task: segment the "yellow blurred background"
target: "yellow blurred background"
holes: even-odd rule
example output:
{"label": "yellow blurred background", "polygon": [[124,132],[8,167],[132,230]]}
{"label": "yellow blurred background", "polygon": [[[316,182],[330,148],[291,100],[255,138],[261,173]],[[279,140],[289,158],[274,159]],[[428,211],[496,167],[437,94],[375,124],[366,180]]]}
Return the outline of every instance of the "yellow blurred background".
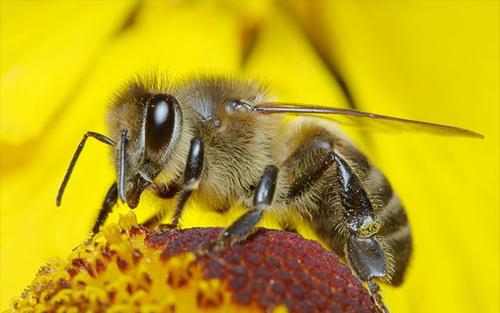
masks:
{"label": "yellow blurred background", "polygon": [[[73,151],[86,130],[105,132],[104,115],[109,98],[124,81],[138,72],[154,69],[167,72],[173,79],[199,73],[226,73],[263,80],[269,84],[277,98],[284,101],[341,106],[347,106],[348,102],[333,74],[339,73],[351,91],[356,107],[367,111],[466,127],[483,133],[487,139],[479,140],[412,134],[352,133],[358,144],[386,174],[406,205],[414,234],[415,251],[405,283],[399,288],[383,286],[383,296],[392,312],[499,312],[500,276],[499,132],[500,122],[499,78],[500,6],[498,1],[232,1],[228,0],[128,1],[2,1],[0,5],[0,102],[0,197],[1,221],[0,310],[8,309],[11,298],[20,294],[42,264],[53,257],[64,257],[88,236],[93,220],[114,175],[106,147],[94,142],[89,142],[69,184],[62,207],[57,208],[54,203],[57,189]],[[233,211],[225,217],[202,210],[192,203],[183,217],[183,226],[228,225],[239,212]],[[160,203],[152,197],[147,197],[135,212],[147,217]],[[272,220],[263,223],[273,227]]]}

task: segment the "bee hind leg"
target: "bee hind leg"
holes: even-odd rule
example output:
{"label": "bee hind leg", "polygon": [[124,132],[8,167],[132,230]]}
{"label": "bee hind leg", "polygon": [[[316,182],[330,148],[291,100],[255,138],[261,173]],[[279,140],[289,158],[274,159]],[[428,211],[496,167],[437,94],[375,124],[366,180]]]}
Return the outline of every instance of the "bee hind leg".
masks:
{"label": "bee hind leg", "polygon": [[213,248],[218,249],[223,248],[244,240],[250,236],[255,230],[254,226],[256,225],[261,218],[264,212],[272,203],[276,186],[279,169],[274,164],[266,167],[256,188],[253,201],[253,208],[244,214],[225,230],[214,244]]}
{"label": "bee hind leg", "polygon": [[334,158],[337,170],[342,211],[347,232],[345,246],[345,254],[349,265],[356,274],[360,280],[367,283],[370,295],[375,304],[382,313],[389,313],[389,309],[385,306],[379,293],[379,287],[373,280],[377,278],[387,278],[388,274],[388,269],[386,256],[383,248],[376,236],[381,226],[375,216],[373,207],[362,184],[347,162],[336,152]]}
{"label": "bee hind leg", "polygon": [[369,292],[373,302],[374,302],[381,313],[390,313],[389,309],[386,307],[379,292],[380,288],[377,283],[376,283],[371,279],[367,281],[368,289]]}

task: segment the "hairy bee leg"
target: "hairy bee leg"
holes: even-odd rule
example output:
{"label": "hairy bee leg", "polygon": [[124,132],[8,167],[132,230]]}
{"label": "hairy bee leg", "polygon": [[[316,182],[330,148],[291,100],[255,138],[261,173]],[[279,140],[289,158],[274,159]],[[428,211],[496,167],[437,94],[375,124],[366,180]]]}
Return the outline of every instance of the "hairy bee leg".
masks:
{"label": "hairy bee leg", "polygon": [[73,155],[62,182],[58,190],[56,201],[56,206],[60,206],[65,189],[74,168],[76,164],[88,138],[90,137],[94,138],[103,143],[114,146],[115,142],[107,136],[91,131],[87,131],[84,135]]}
{"label": "hairy bee leg", "polygon": [[221,234],[216,245],[224,247],[246,239],[252,232],[255,226],[261,218],[265,209],[267,209],[272,203],[276,186],[279,170],[274,164],[266,167],[260,179],[255,191],[253,202],[253,209],[247,212],[240,217]]}
{"label": "hairy bee leg", "polygon": [[[167,185],[159,185],[154,187],[157,194],[160,198],[165,199],[170,199],[176,196],[180,192],[181,188],[177,181],[174,182]],[[162,209],[149,218],[143,223],[143,227],[144,226],[148,228],[152,228],[162,221],[166,214],[168,210]]]}
{"label": "hairy bee leg", "polygon": [[251,233],[254,227],[262,217],[263,213],[263,209],[252,209],[241,216],[227,228],[219,239],[223,246],[228,246],[235,243],[243,240],[248,237]]}
{"label": "hairy bee leg", "polygon": [[345,252],[348,263],[350,266],[361,280],[366,282],[374,278],[386,278],[387,274],[387,266],[384,251],[378,240],[374,236],[366,238],[359,237],[357,234],[350,233],[347,238]]}
{"label": "hairy bee leg", "polygon": [[315,163],[310,167],[305,170],[300,176],[295,179],[290,188],[289,195],[291,198],[295,198],[299,196],[319,179],[324,173],[334,162],[334,152],[330,151],[323,157],[319,161]]}
{"label": "hairy bee leg", "polygon": [[339,154],[335,153],[335,161],[337,168],[337,173],[340,184],[340,196],[344,218],[348,233],[345,248],[346,257],[350,266],[361,280],[368,281],[374,278],[381,278],[387,276],[387,265],[384,251],[379,241],[375,236],[380,228],[380,224],[376,219],[373,207],[360,181],[347,163]]}
{"label": "hairy bee leg", "polygon": [[335,152],[335,161],[337,168],[338,177],[340,182],[340,196],[345,220],[348,232],[347,240],[345,246],[345,253],[348,263],[359,278],[367,283],[370,295],[378,309],[383,313],[389,313],[388,309],[383,302],[379,290],[379,286],[372,280],[376,278],[387,278],[387,264],[384,251],[379,241],[375,236],[380,228],[380,224],[376,220],[374,210],[365,190],[358,178],[344,159]]}
{"label": "hairy bee leg", "polygon": [[[173,216],[172,221],[168,226],[170,228],[177,228],[181,214],[187,201],[191,195],[193,191],[197,189],[202,175],[204,160],[204,154],[203,141],[198,137],[191,140],[190,148],[184,173],[184,183],[180,192],[179,196]],[[163,210],[151,218],[144,223],[144,226],[151,228],[158,224],[165,215],[167,211]]]}
{"label": "hairy bee leg", "polygon": [[117,184],[118,183],[114,182],[109,189],[105,197],[98,215],[93,227],[92,230],[93,236],[99,232],[101,226],[103,225],[112,209],[116,205],[118,198],[118,193]]}
{"label": "hairy bee leg", "polygon": [[[191,190],[186,192],[182,191],[179,195],[179,199],[178,199],[172,220],[172,223],[164,225],[166,227],[174,229],[178,226],[178,222],[182,213],[184,206],[192,192]],[[158,225],[164,218],[167,214],[168,210],[162,209],[147,220],[142,225],[150,229]]]}
{"label": "hairy bee leg", "polygon": [[367,283],[370,296],[377,307],[382,313],[388,313],[390,312],[388,308],[385,305],[382,300],[382,298],[379,292],[380,288],[377,283],[376,283],[372,280],[368,280]]}
{"label": "hairy bee leg", "polygon": [[158,196],[159,197],[163,199],[170,199],[176,196],[181,189],[181,187],[177,181],[176,181],[165,184],[157,184],[153,185],[153,187],[155,191]]}
{"label": "hairy bee leg", "polygon": [[176,228],[185,205],[187,201],[191,195],[193,191],[197,189],[201,178],[203,169],[204,161],[204,151],[203,142],[201,138],[192,139],[185,169],[184,176],[184,184],[180,193],[176,208],[173,217],[171,225],[172,227]]}
{"label": "hairy bee leg", "polygon": [[288,198],[293,199],[298,198],[320,179],[328,168],[334,163],[333,154],[333,144],[330,133],[317,131],[313,136],[303,138],[300,145],[288,158],[283,164],[287,172],[291,174],[291,184],[288,191]]}

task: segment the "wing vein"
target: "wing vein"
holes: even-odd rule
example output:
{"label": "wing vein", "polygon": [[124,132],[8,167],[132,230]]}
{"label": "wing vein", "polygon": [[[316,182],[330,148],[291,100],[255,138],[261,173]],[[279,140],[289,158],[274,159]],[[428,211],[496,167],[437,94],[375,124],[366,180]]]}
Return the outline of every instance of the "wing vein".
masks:
{"label": "wing vein", "polygon": [[283,103],[267,102],[269,103],[260,103],[253,106],[253,111],[257,113],[266,114],[275,114],[279,113],[284,114],[309,115],[334,115],[346,117],[356,122],[358,125],[365,126],[367,121],[375,121],[398,130],[425,132],[440,135],[462,136],[476,138],[485,138],[482,134],[463,128],[448,125],[389,116],[349,109],[337,108],[322,106],[317,106]]}

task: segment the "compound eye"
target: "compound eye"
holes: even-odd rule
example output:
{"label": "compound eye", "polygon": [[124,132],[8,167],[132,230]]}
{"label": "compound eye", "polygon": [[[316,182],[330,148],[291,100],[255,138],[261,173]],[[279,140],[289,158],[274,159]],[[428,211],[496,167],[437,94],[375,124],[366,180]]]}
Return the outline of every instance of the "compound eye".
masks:
{"label": "compound eye", "polygon": [[168,145],[172,138],[176,121],[176,112],[175,107],[179,105],[177,101],[172,95],[158,94],[151,97],[148,103],[145,130],[145,136],[146,146],[150,151],[157,152]]}

